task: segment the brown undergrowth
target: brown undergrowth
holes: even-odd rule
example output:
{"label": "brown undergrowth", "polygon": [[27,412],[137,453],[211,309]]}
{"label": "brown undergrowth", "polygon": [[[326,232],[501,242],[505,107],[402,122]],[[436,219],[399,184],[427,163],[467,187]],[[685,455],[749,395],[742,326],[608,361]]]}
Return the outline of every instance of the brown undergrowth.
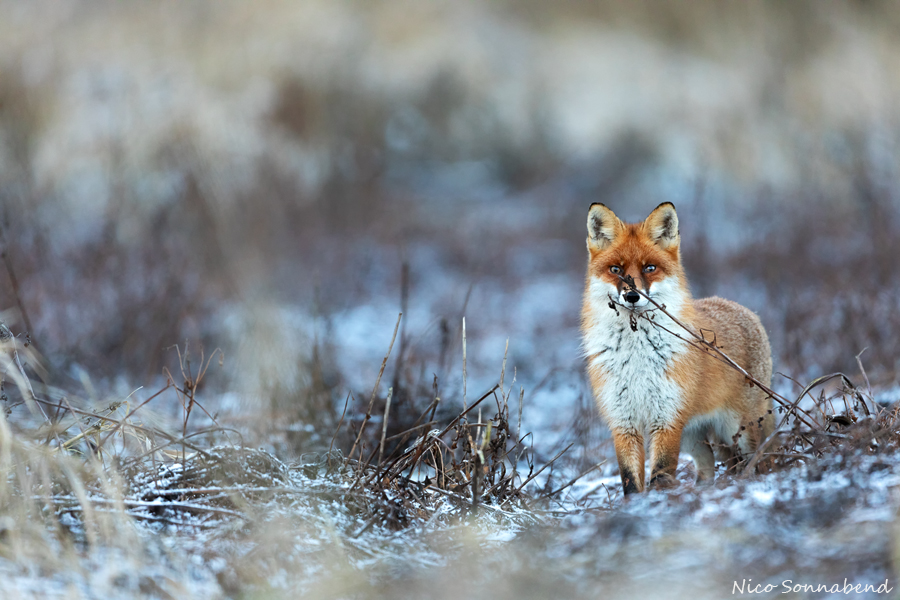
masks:
{"label": "brown undergrowth", "polygon": [[[19,402],[11,402],[0,432],[4,475],[1,492],[5,507],[16,507],[32,527],[59,530],[72,516],[78,524],[71,532],[72,547],[102,543],[106,535],[132,520],[175,526],[212,528],[231,518],[251,522],[255,503],[303,496],[321,501],[338,501],[351,508],[359,522],[349,534],[356,538],[375,525],[392,529],[426,523],[454,511],[463,516],[481,509],[506,517],[556,495],[567,486],[536,493],[525,488],[552,467],[564,451],[537,468],[521,430],[521,409],[514,427],[510,413],[510,396],[517,392],[505,379],[505,364],[498,383],[469,402],[452,419],[437,410],[442,400],[435,394],[415,420],[406,414],[396,421],[413,424],[388,436],[391,399],[377,398],[381,373],[369,401],[369,412],[358,426],[342,433],[343,415],[327,452],[304,455],[298,463],[289,466],[267,452],[246,447],[239,431],[220,425],[197,398],[213,357],[200,353],[199,365],[192,365],[189,348],[179,349],[177,375],[166,369],[167,384],[141,402],[115,401],[99,409],[76,408],[68,397],[48,386],[37,386],[55,399],[36,393],[23,364],[39,364],[41,358],[10,334],[3,337],[0,368],[18,390]],[[141,417],[153,400],[165,394],[174,394],[183,409],[179,432],[152,425]],[[197,429],[190,425],[191,415],[202,410],[214,425]],[[4,538],[7,558],[19,555],[15,539]],[[374,405],[385,404],[380,420],[370,418]],[[92,519],[99,514],[116,525],[94,525]],[[522,407],[523,390],[514,399]],[[28,407],[31,415],[16,414]]]}
{"label": "brown undergrowth", "polygon": [[[327,450],[302,456],[295,464],[286,464],[268,452],[247,447],[238,431],[222,425],[207,413],[212,426],[193,428],[190,415],[206,410],[197,394],[212,359],[201,352],[199,365],[190,366],[191,352],[179,349],[179,369],[167,373],[167,384],[141,402],[115,401],[100,409],[84,408],[45,385],[33,386],[26,365],[39,363],[39,357],[10,334],[3,336],[0,369],[21,401],[6,400],[11,415],[0,416],[0,501],[11,521],[0,523],[0,557],[65,570],[66,556],[74,558],[99,547],[113,547],[132,554],[144,552],[135,523],[177,531],[206,532],[215,538],[256,545],[274,529],[314,527],[295,514],[312,514],[325,506],[338,506],[345,516],[335,532],[352,554],[372,552],[361,540],[375,532],[454,525],[477,515],[525,526],[553,515],[581,513],[585,508],[561,503],[559,494],[588,473],[569,478],[549,475],[572,444],[537,466],[521,424],[524,392],[507,380],[505,359],[498,383],[470,399],[464,390],[462,409],[449,413],[435,380],[430,396],[421,395],[421,387],[399,391],[392,385],[383,398],[378,391],[395,343],[402,315],[361,419],[350,419],[346,405]],[[754,453],[731,467],[719,486],[731,479],[788,469],[800,463],[813,464],[826,455],[887,453],[900,447],[897,410],[877,405],[869,385],[858,386],[845,374],[837,373],[812,380],[792,399],[776,392],[744,371],[749,384],[761,387],[773,398],[780,426]],[[246,562],[218,583],[233,592],[275,576],[283,563],[262,549],[264,557]],[[175,393],[183,409],[178,433],[141,418],[153,399]],[[684,327],[671,331],[717,359],[741,370],[709,337]],[[392,398],[405,394],[401,415]]]}

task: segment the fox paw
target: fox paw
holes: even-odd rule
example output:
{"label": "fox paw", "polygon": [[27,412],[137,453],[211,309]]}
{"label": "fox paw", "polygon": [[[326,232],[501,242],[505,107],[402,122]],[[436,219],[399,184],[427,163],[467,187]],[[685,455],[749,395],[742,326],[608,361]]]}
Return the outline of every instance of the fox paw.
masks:
{"label": "fox paw", "polygon": [[677,479],[673,476],[667,473],[663,473],[653,476],[648,487],[651,489],[659,489],[663,490],[668,489],[672,489],[678,485]]}

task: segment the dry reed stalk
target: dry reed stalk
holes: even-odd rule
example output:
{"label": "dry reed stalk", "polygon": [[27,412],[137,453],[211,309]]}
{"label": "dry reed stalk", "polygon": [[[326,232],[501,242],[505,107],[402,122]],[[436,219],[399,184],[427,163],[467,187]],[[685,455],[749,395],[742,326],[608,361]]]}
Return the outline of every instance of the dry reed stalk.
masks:
{"label": "dry reed stalk", "polygon": [[393,392],[393,388],[389,388],[386,400],[385,407],[380,445],[379,446],[379,464],[381,464],[384,452],[385,440],[387,432],[389,415]]}
{"label": "dry reed stalk", "polygon": [[403,313],[401,312],[398,316],[397,322],[394,329],[388,350],[382,362],[382,364],[370,397],[370,401],[364,418],[357,436],[347,457],[348,459],[352,457],[360,441],[367,423],[371,418],[371,414],[378,388],[393,347],[394,343],[396,339]]}

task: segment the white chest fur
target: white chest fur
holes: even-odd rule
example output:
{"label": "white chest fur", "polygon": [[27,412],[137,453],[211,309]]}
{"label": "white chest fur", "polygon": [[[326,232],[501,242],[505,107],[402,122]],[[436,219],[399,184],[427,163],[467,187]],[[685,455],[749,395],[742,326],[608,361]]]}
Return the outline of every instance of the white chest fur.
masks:
{"label": "white chest fur", "polygon": [[[650,428],[662,427],[674,421],[681,410],[684,400],[681,388],[666,375],[667,368],[688,350],[688,343],[642,318],[636,319],[637,331],[632,330],[629,311],[623,307],[609,308],[610,292],[615,299],[615,289],[598,280],[592,280],[588,293],[592,311],[592,324],[584,333],[583,347],[591,368],[602,371],[604,384],[596,399],[612,428],[643,432]],[[674,287],[661,285],[651,291],[651,296],[676,316],[684,302]],[[653,320],[670,331],[679,331],[678,325],[657,310]]]}

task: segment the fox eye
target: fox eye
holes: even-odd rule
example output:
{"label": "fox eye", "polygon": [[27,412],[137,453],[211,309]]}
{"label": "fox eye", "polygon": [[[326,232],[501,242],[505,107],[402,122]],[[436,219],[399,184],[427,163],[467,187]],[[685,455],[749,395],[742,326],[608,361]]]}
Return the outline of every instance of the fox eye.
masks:
{"label": "fox eye", "polygon": [[652,265],[647,265],[643,268],[643,272],[646,273],[654,272],[656,270],[656,266],[651,264]]}
{"label": "fox eye", "polygon": [[611,266],[609,270],[610,270],[610,272],[617,275],[621,273],[622,272],[622,268],[618,266]]}

